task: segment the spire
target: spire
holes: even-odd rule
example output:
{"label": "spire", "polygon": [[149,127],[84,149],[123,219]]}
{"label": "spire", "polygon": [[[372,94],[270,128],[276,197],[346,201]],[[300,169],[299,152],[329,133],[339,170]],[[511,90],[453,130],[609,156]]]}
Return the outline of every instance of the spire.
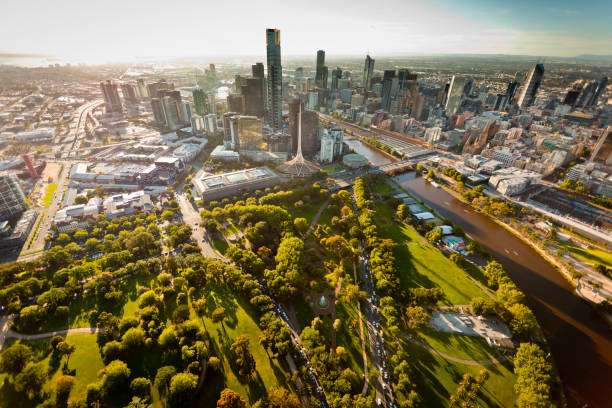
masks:
{"label": "spire", "polygon": [[301,145],[302,147],[301,138],[301,118],[302,114],[301,107],[301,102],[299,106],[298,117],[298,145],[296,155],[296,157],[303,157],[302,154],[302,150]]}
{"label": "spire", "polygon": [[298,113],[298,143],[296,155],[293,159],[286,162],[278,166],[278,170],[283,173],[298,177],[305,177],[320,172],[321,168],[316,164],[306,160],[303,156],[302,151],[301,128],[301,123],[302,111],[300,102]]}

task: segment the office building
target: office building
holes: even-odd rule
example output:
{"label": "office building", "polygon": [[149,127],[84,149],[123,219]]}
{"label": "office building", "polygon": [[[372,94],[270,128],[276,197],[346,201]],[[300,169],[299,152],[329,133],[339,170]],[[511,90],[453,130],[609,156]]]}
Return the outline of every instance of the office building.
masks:
{"label": "office building", "polygon": [[591,154],[590,161],[602,164],[609,166],[612,166],[612,126],[608,126],[602,133],[599,137]]}
{"label": "office building", "polygon": [[192,133],[194,134],[198,134],[204,131],[205,128],[204,121],[203,117],[196,114],[191,116],[191,123]]}
{"label": "office building", "polygon": [[342,69],[338,67],[332,71],[331,88],[332,91],[336,91],[339,90],[339,82],[342,76]]}
{"label": "office building", "polygon": [[228,110],[232,112],[237,112],[235,113],[243,114],[244,112],[244,104],[243,95],[239,94],[230,94],[227,98],[227,102]]}
{"label": "office building", "polygon": [[0,173],[0,221],[7,220],[20,214],[27,209],[26,199],[20,185],[17,177],[15,174],[5,173]]}
{"label": "office building", "polygon": [[107,113],[116,112],[122,112],[122,105],[119,96],[117,84],[114,83],[109,80],[105,82],[101,82],[100,85],[103,95],[105,104],[105,108]]}
{"label": "office building", "polygon": [[309,109],[315,109],[318,107],[319,103],[319,93],[315,91],[313,91],[308,93],[308,103],[307,105]]}
{"label": "office building", "polygon": [[392,92],[393,94],[393,84],[394,78],[397,82],[396,74],[395,70],[385,70],[384,72],[382,86],[382,97],[381,108],[385,111],[389,111],[391,105],[391,101],[393,97]]}
{"label": "office building", "polygon": [[232,124],[234,132],[237,134],[238,146],[237,145],[239,151],[248,151],[265,150],[266,146],[263,139],[263,130],[262,121],[256,117],[252,116],[241,116],[243,115],[232,118]]}
{"label": "office building", "polygon": [[207,114],[209,109],[208,107],[208,103],[206,95],[203,89],[198,85],[193,89],[192,93],[195,110],[198,115],[202,116]]}
{"label": "office building", "polygon": [[507,87],[506,92],[507,97],[506,104],[513,104],[514,100],[515,93],[518,86],[518,81],[514,80],[509,83]]}
{"label": "office building", "polygon": [[573,107],[576,103],[580,94],[580,90],[573,89],[573,90],[568,91],[562,102],[563,105],[567,105],[571,107]]}
{"label": "office building", "polygon": [[303,79],[304,75],[303,74],[303,67],[299,67],[297,68],[296,68],[294,76],[295,80],[299,80]]}
{"label": "office building", "polygon": [[147,84],[146,89],[147,87],[147,93],[149,98],[162,98],[158,94],[159,91],[166,90],[172,90],[172,85],[171,87],[169,83],[164,80],[160,80],[160,81],[153,83]]}
{"label": "office building", "polygon": [[280,34],[280,30],[276,29],[266,29],[267,54],[268,86],[268,122],[273,129],[281,129],[282,125],[282,72],[281,57]]}
{"label": "office building", "polygon": [[319,50],[317,53],[316,67],[315,78],[315,86],[319,88],[327,88],[328,78],[328,68],[325,64],[325,51]]}
{"label": "office building", "polygon": [[528,107],[532,105],[535,101],[537,93],[542,81],[544,73],[544,68],[542,64],[537,64],[531,69],[526,83],[522,90],[518,100],[518,106],[523,109]]}
{"label": "office building", "polygon": [[244,101],[244,113],[250,116],[263,117],[265,111],[264,96],[263,92],[264,88],[264,77],[255,77],[253,78],[248,78],[245,86],[243,86],[241,91]]}
{"label": "office building", "polygon": [[608,78],[604,76],[600,81],[596,90],[590,102],[589,101],[588,107],[596,107],[600,96],[606,88],[608,84]]}
{"label": "office building", "polygon": [[448,90],[445,107],[446,115],[449,117],[455,114],[459,108],[463,92],[464,91],[465,79],[457,76],[453,76],[449,85]]}
{"label": "office building", "polygon": [[[301,145],[303,154],[307,156],[315,155],[319,148],[319,121],[318,114],[310,110],[301,112]],[[292,153],[297,153],[299,133],[299,119],[298,117],[303,105],[298,99],[294,99],[289,104],[289,132],[291,136]]]}
{"label": "office building", "polygon": [[181,115],[179,102],[174,98],[170,96],[164,96],[161,101],[165,116],[165,124],[168,129],[176,130],[182,127],[181,122]]}
{"label": "office building", "polygon": [[367,55],[365,59],[364,69],[363,72],[362,83],[363,87],[367,90],[369,90],[371,86],[371,80],[373,73],[374,68],[375,60],[368,55]]}
{"label": "office building", "polygon": [[575,106],[580,108],[587,107],[590,103],[596,92],[598,84],[596,81],[590,81],[587,85],[583,90]]}
{"label": "office building", "polygon": [[139,79],[138,78],[136,87],[138,96],[140,98],[146,98],[148,97],[148,93],[146,85],[144,81],[144,79]]}

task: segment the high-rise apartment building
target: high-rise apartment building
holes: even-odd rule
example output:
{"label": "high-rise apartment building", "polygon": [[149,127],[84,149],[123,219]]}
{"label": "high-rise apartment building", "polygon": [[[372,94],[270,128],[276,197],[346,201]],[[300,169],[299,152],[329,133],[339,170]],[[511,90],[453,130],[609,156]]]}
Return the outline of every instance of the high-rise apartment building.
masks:
{"label": "high-rise apartment building", "polygon": [[262,121],[256,117],[252,116],[244,116],[243,115],[232,118],[234,130],[237,135],[238,144],[237,148],[241,151],[250,151],[265,150],[266,146],[263,139],[263,132]]}
{"label": "high-rise apartment building", "polygon": [[587,107],[593,98],[597,89],[598,83],[595,81],[590,81],[587,85],[583,90],[575,106],[580,108]]}
{"label": "high-rise apartment building", "polygon": [[108,81],[99,83],[103,94],[105,104],[106,112],[122,112],[122,105],[119,96],[117,84],[114,83],[109,80]]}
{"label": "high-rise apartment building", "polygon": [[136,88],[133,84],[125,83],[120,85],[122,92],[124,100],[129,103],[133,103],[137,102]]}
{"label": "high-rise apartment building", "polygon": [[453,76],[449,85],[448,90],[445,107],[446,115],[449,117],[455,114],[457,110],[460,105],[461,99],[464,89],[465,83],[465,79],[457,76]]}
{"label": "high-rise apartment building", "polygon": [[169,90],[173,88],[169,83],[164,80],[160,80],[160,81],[153,83],[148,84],[146,85],[148,97],[151,98],[160,98],[159,94],[158,93],[163,90]]}
{"label": "high-rise apartment building", "polygon": [[152,98],[151,103],[154,120],[157,124],[161,126],[165,126],[166,122],[166,119],[164,109],[161,100],[158,98]]}
{"label": "high-rise apartment building", "polygon": [[315,85],[320,88],[327,88],[328,69],[325,65],[325,51],[320,49],[317,53],[316,67],[315,80]]}
{"label": "high-rise apartment building", "polygon": [[526,108],[532,105],[535,101],[538,89],[540,86],[543,78],[544,72],[544,68],[542,64],[537,64],[531,69],[526,83],[522,90],[518,100],[518,106],[521,108]]}
{"label": "high-rise apartment building", "polygon": [[161,100],[165,116],[166,121],[165,122],[167,128],[175,130],[181,128],[181,114],[179,102],[174,98],[170,96],[163,96]]}
{"label": "high-rise apartment building", "polygon": [[363,73],[363,79],[362,77],[363,87],[367,90],[369,90],[371,86],[371,80],[373,73],[375,60],[368,55],[367,55],[365,59],[365,63]]}
{"label": "high-rise apartment building", "polygon": [[0,222],[11,218],[21,213],[26,210],[26,199],[20,185],[17,177],[15,174],[5,173],[0,173]]}
{"label": "high-rise apartment building", "polygon": [[192,90],[193,101],[195,106],[195,110],[198,115],[203,116],[207,114],[209,109],[208,108],[208,103],[206,95],[203,89],[198,85]]}
{"label": "high-rise apartment building", "polygon": [[227,100],[228,110],[232,112],[237,112],[235,113],[243,114],[244,112],[244,102],[243,95],[239,94],[232,94],[228,95]]}
{"label": "high-rise apartment building", "polygon": [[304,76],[303,71],[303,67],[297,67],[295,71],[294,77],[296,81],[299,80],[303,79]]}
{"label": "high-rise apartment building", "polygon": [[268,122],[274,130],[282,128],[282,72],[281,57],[280,34],[280,30],[276,29],[267,29],[266,31],[268,83]]}

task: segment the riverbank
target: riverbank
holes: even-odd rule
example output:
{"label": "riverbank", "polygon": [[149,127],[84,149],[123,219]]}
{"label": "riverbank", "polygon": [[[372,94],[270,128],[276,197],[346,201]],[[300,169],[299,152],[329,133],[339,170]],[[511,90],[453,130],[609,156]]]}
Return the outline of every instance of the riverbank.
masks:
{"label": "riverbank", "polygon": [[512,226],[498,219],[483,213],[478,209],[472,206],[472,204],[463,198],[459,193],[445,185],[440,185],[444,190],[458,200],[473,208],[474,210],[487,216],[493,221],[507,230],[527,244],[535,250],[556,270],[575,288],[574,293],[579,297],[587,301],[594,309],[607,323],[612,329],[612,314],[603,311],[599,309],[597,300],[600,296],[593,291],[586,291],[582,286],[580,280],[575,280],[565,266],[532,241],[528,239],[519,231]]}

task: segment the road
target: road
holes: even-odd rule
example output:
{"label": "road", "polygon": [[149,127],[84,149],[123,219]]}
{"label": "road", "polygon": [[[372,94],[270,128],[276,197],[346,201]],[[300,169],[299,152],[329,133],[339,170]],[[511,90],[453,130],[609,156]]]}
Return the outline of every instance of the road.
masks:
{"label": "road", "polygon": [[[360,275],[363,282],[363,288],[367,294],[368,298],[363,309],[366,322],[372,364],[379,373],[378,381],[374,384],[376,392],[376,401],[381,401],[381,405],[388,407],[392,407],[389,403],[393,401],[393,397],[390,374],[388,371],[388,356],[385,349],[385,344],[380,317],[378,298],[376,294],[371,272],[369,269],[369,261],[367,251],[364,250],[364,256],[360,259],[359,268]],[[354,192],[352,196],[354,210],[358,224],[359,212],[356,203]]]}
{"label": "road", "polygon": [[[64,189],[69,181],[69,174],[71,166],[69,164],[65,164],[63,169],[60,169],[57,182],[58,186],[55,192],[49,207],[40,209],[41,213],[38,217],[44,217],[37,232],[38,219],[35,223],[33,228],[20,253],[29,255],[19,255],[18,261],[24,261],[31,260],[43,254],[42,250],[45,248],[46,243],[45,239],[52,224],[52,222],[57,212],[61,207],[62,198]],[[46,188],[47,180],[39,180],[43,185],[42,197]],[[35,239],[29,247],[30,238],[35,234],[37,234]]]}
{"label": "road", "polygon": [[182,217],[184,223],[191,226],[193,230],[192,237],[198,244],[201,248],[204,256],[209,258],[213,258],[221,260],[225,260],[226,259],[222,256],[214,249],[209,237],[204,228],[199,225],[201,221],[201,217],[199,213],[192,203],[187,198],[186,194],[182,193],[176,195]]}
{"label": "road", "polygon": [[74,131],[74,139],[72,143],[67,145],[62,155],[64,157],[74,157],[80,146],[82,139],[86,136],[85,129],[85,124],[88,116],[91,112],[104,103],[103,100],[95,100],[84,105],[79,108],[77,112],[79,117],[76,129]]}

